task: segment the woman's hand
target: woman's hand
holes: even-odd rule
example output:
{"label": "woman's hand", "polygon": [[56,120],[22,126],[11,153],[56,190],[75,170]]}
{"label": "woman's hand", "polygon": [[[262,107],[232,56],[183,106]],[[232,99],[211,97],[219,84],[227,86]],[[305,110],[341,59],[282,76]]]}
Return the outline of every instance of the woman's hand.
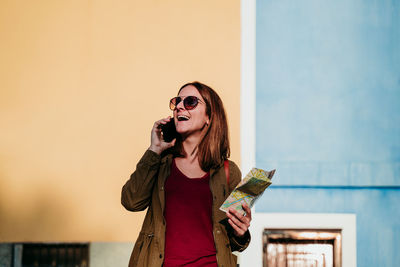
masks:
{"label": "woman's hand", "polygon": [[245,215],[240,214],[239,212],[234,209],[230,208],[226,213],[229,219],[228,221],[233,228],[234,230],[234,234],[239,237],[243,237],[243,236],[249,228],[251,220],[251,210],[248,206],[247,204],[242,204],[242,206],[245,212],[246,212]]}
{"label": "woman's hand", "polygon": [[163,140],[161,130],[161,125],[165,125],[166,123],[170,121],[171,117],[169,115],[168,117],[157,121],[154,123],[151,134],[151,144],[149,148],[151,150],[156,153],[160,155],[163,151],[169,148],[174,146],[175,144],[176,139],[168,143]]}

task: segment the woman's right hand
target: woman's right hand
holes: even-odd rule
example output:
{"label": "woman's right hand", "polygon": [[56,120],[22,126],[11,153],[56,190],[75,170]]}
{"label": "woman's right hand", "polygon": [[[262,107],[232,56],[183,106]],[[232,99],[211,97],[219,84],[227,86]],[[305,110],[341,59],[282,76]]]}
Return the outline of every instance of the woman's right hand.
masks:
{"label": "woman's right hand", "polygon": [[149,148],[151,150],[156,153],[160,155],[163,151],[169,148],[174,146],[175,144],[176,139],[168,143],[163,140],[161,130],[161,125],[163,125],[170,121],[171,117],[169,115],[168,117],[157,121],[154,123],[151,134],[151,144]]}

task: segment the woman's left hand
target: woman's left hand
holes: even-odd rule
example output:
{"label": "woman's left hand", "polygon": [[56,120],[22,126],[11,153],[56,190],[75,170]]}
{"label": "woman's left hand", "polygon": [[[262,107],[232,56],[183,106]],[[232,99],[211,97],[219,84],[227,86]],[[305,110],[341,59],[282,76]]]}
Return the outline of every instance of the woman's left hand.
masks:
{"label": "woman's left hand", "polygon": [[239,214],[241,213],[231,207],[226,213],[229,219],[228,220],[230,224],[233,228],[234,230],[234,234],[239,237],[241,237],[245,234],[248,229],[250,225],[251,219],[251,210],[248,206],[247,204],[242,204],[242,206],[245,212],[245,215]]}

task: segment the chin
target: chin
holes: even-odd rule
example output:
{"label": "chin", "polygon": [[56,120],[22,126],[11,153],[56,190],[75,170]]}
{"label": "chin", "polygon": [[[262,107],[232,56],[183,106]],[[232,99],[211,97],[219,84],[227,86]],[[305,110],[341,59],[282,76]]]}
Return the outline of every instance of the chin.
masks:
{"label": "chin", "polygon": [[184,130],[178,130],[177,128],[177,133],[183,137],[183,136],[187,135],[188,131]]}

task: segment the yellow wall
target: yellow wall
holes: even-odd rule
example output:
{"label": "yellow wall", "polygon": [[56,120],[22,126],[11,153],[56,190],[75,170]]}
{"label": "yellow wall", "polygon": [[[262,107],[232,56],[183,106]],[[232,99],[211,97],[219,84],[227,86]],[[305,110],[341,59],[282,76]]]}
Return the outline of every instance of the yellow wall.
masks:
{"label": "yellow wall", "polygon": [[154,121],[169,114],[168,101],[184,82],[199,80],[218,90],[227,108],[232,146],[232,159],[239,163],[239,124],[240,4],[239,0],[205,1],[170,0],[124,1],[97,0],[91,1],[56,1],[52,0],[30,1],[1,0],[0,8],[0,241],[133,241],[137,235],[144,213],[127,213],[120,204],[120,190],[138,160],[150,143],[150,131]]}

